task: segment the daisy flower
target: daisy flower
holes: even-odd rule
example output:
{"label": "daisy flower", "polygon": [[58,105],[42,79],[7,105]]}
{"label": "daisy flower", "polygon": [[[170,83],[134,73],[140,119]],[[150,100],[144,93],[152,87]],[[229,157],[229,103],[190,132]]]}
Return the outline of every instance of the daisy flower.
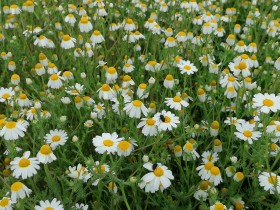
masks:
{"label": "daisy flower", "polygon": [[81,203],[82,204],[77,203],[73,206],[72,207],[73,209],[78,210],[88,210],[89,206],[85,204]]}
{"label": "daisy flower", "polygon": [[93,112],[97,113],[97,117],[100,119],[102,119],[106,114],[104,106],[105,105],[101,103],[97,103],[99,104],[94,105],[94,109]]}
{"label": "daisy flower", "polygon": [[0,92],[0,102],[4,102],[11,99],[14,95],[15,93],[11,87],[9,88],[5,88],[1,87]]}
{"label": "daisy flower", "polygon": [[199,70],[194,66],[193,62],[192,64],[189,60],[186,61],[182,60],[178,65],[177,63],[177,68],[178,66],[181,72],[181,74],[186,74],[190,75],[193,74]]}
{"label": "daisy flower", "polygon": [[223,182],[221,175],[220,170],[217,166],[213,166],[210,170],[210,176],[208,180],[214,184],[214,186],[216,186],[220,184],[222,182]]}
{"label": "daisy flower", "polygon": [[97,90],[98,94],[100,99],[109,100],[113,99],[115,97],[115,93],[114,92],[108,84],[103,84],[102,87]]}
{"label": "daisy flower", "polygon": [[99,44],[105,41],[105,40],[101,33],[99,32],[101,31],[95,30],[92,34],[90,38],[91,41],[96,44]]}
{"label": "daisy flower", "polygon": [[106,78],[106,83],[109,84],[115,83],[118,77],[118,75],[117,71],[115,67],[110,67],[108,68],[107,68],[105,76]]}
{"label": "daisy flower", "polygon": [[117,152],[119,156],[129,156],[134,149],[134,146],[138,146],[137,145],[136,141],[132,139],[127,139],[129,140],[123,140],[119,142],[118,143],[117,148]]}
{"label": "daisy flower", "polygon": [[55,150],[57,146],[61,146],[65,144],[68,138],[67,134],[64,130],[60,130],[56,129],[54,130],[50,130],[49,134],[46,134],[44,137],[46,143],[50,145],[53,150]]}
{"label": "daisy flower", "polygon": [[40,168],[39,163],[39,161],[35,158],[29,158],[30,154],[30,151],[26,151],[23,155],[22,157],[17,157],[12,160],[10,164],[11,166],[12,173],[15,178],[17,178],[21,177],[22,179],[26,179],[36,174],[38,169]]}
{"label": "daisy flower", "polygon": [[96,147],[95,150],[97,153],[102,154],[106,152],[108,153],[106,154],[114,154],[117,150],[117,146],[120,141],[124,139],[122,138],[118,138],[118,134],[115,132],[111,134],[109,133],[103,133],[102,136],[97,136],[93,138],[92,142],[95,147]]}
{"label": "daisy flower", "polygon": [[42,146],[37,154],[37,158],[39,162],[45,164],[50,163],[57,159],[55,155],[53,153],[51,147],[47,144]]}
{"label": "daisy flower", "polygon": [[39,201],[40,205],[36,205],[34,208],[36,209],[34,210],[64,210],[64,208],[60,201],[55,198],[50,202],[49,200],[42,201],[41,199],[40,203]]}
{"label": "daisy flower", "polygon": [[6,122],[2,129],[0,131],[0,136],[4,137],[5,140],[16,140],[21,137],[24,137],[25,135],[26,129],[23,124],[25,124],[21,121],[17,122],[11,121],[7,122]]}
{"label": "daisy flower", "polygon": [[142,118],[140,123],[137,125],[137,129],[138,128],[144,127],[142,129],[142,133],[146,136],[156,136],[158,132],[156,124],[156,120],[152,118]]}
{"label": "daisy flower", "polygon": [[200,179],[207,180],[209,179],[211,175],[210,171],[213,166],[214,168],[214,163],[210,161],[206,163],[204,163],[204,164],[197,167],[196,170],[199,171],[198,175],[202,178]]}
{"label": "daisy flower", "polygon": [[11,188],[11,199],[12,201],[16,201],[19,198],[23,199],[21,198],[29,197],[30,193],[31,195],[32,190],[28,188],[21,182],[15,182],[11,185],[10,190]]}
{"label": "daisy flower", "polygon": [[194,147],[194,144],[189,141],[187,141],[183,148],[184,153],[183,155],[183,159],[188,161],[193,160],[195,160],[201,156],[196,152],[196,151]]}
{"label": "daisy flower", "polygon": [[83,16],[85,17],[82,17],[78,25],[80,30],[80,32],[88,32],[92,30],[93,28],[92,23],[90,22],[88,17],[87,16]]}
{"label": "daisy flower", "polygon": [[63,80],[65,79],[61,76],[60,75],[61,72],[59,71],[58,73],[52,74],[49,78],[49,80],[47,84],[48,87],[54,89],[58,89],[62,87],[63,85],[62,80]]}
{"label": "daisy flower", "polygon": [[254,129],[255,125],[248,122],[243,122],[245,123],[237,124],[236,125],[237,132],[234,132],[234,133],[236,136],[238,138],[245,141],[248,141],[249,144],[252,144],[253,142],[253,140],[257,140],[261,137],[262,133],[258,131],[254,131]]}
{"label": "daisy flower", "polygon": [[273,121],[273,124],[269,124],[266,128],[266,131],[269,133],[273,133],[276,137],[280,137],[280,121]]}
{"label": "daisy flower", "polygon": [[263,93],[257,93],[259,94],[255,94],[253,98],[253,108],[259,108],[261,113],[262,112],[268,114],[270,111],[275,112],[277,112],[279,109],[280,111],[280,96],[276,96],[275,94],[270,94],[266,93],[262,94]]}
{"label": "daisy flower", "polygon": [[0,209],[3,210],[13,210],[12,205],[16,202],[11,201],[11,199],[7,197],[2,197],[4,198],[0,199]]}
{"label": "daisy flower", "polygon": [[173,77],[173,75],[169,74],[165,77],[165,79],[163,85],[165,88],[169,89],[173,89],[173,88],[175,85],[175,81]]}
{"label": "daisy flower", "polygon": [[160,163],[157,163],[153,164],[149,162],[147,163],[146,163],[142,166],[152,172],[145,175],[141,178],[141,182],[137,185],[142,189],[145,188],[145,192],[149,192],[154,193],[160,189],[162,191],[170,186],[171,184],[170,180],[173,180],[174,178],[171,171],[165,166]]}
{"label": "daisy flower", "polygon": [[166,98],[165,101],[166,105],[172,109],[178,110],[182,110],[183,107],[185,107],[189,106],[189,103],[184,100],[179,96],[176,96],[172,98]]}
{"label": "daisy flower", "polygon": [[123,110],[127,112],[126,113],[129,117],[134,118],[139,118],[141,117],[141,113],[143,113],[144,116],[147,116],[148,112],[148,110],[140,100],[133,100],[135,101],[131,101],[131,102],[126,104]]}
{"label": "daisy flower", "polygon": [[221,202],[217,201],[214,205],[210,206],[210,210],[219,210],[217,209],[222,210],[227,210],[227,207],[223,204]]}
{"label": "daisy flower", "polygon": [[207,151],[203,152],[201,156],[202,156],[202,159],[203,163],[206,163],[210,161],[214,163],[219,160],[218,154],[215,152],[214,153],[210,151]]}
{"label": "daisy flower", "polygon": [[274,194],[276,190],[277,194],[278,193],[280,192],[280,176],[279,176],[272,172],[268,173],[269,172],[263,172],[259,174],[258,178],[260,185],[261,186],[265,188],[263,189],[270,192],[270,194]]}
{"label": "daisy flower", "polygon": [[[93,168],[93,172],[94,171],[96,175],[100,175],[100,174],[109,172],[110,170],[110,166],[106,164],[102,163],[104,164],[100,164],[100,162],[99,161],[95,161],[95,167]],[[93,186],[97,186],[99,182],[102,179],[100,178],[96,179],[92,184]]]}
{"label": "daisy flower", "polygon": [[177,124],[179,124],[180,123],[179,118],[169,111],[162,110],[164,111],[160,112],[159,112],[155,114],[154,119],[156,120],[156,124],[159,130],[160,131],[164,131],[169,130],[170,132],[173,128],[177,128]]}
{"label": "daisy flower", "polygon": [[85,167],[81,165],[83,164],[78,164],[78,165],[73,167],[69,166],[69,171],[68,176],[75,179],[82,180],[83,182],[87,182],[87,180],[91,177],[91,173],[89,173],[89,170]]}
{"label": "daisy flower", "polygon": [[61,45],[60,44],[61,48],[65,49],[69,49],[75,47],[76,39],[71,37],[70,35],[63,35]]}

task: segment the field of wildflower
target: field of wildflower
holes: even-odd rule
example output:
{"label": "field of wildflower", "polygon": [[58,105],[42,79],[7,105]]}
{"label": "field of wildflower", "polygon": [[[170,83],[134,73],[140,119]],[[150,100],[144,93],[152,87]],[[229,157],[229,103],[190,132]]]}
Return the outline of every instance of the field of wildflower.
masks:
{"label": "field of wildflower", "polygon": [[192,209],[207,210],[280,209],[280,66],[280,0],[141,0],[0,0],[0,210],[48,210],[163,209],[167,210]]}

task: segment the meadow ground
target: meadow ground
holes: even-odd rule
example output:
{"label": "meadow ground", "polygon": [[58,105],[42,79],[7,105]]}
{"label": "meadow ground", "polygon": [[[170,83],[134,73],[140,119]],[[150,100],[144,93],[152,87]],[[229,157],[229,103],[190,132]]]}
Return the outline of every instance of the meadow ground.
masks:
{"label": "meadow ground", "polygon": [[0,149],[0,210],[30,210],[153,209],[177,210],[182,209],[218,210],[267,209],[280,209],[280,145],[280,75],[280,25],[279,0],[254,0],[250,1],[214,0],[77,0],[73,1],[51,0],[0,0]]}

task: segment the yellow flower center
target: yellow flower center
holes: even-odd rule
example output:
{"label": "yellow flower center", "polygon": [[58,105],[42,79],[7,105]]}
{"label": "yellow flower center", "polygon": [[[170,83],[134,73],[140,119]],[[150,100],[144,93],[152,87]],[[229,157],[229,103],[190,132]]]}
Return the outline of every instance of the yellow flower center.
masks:
{"label": "yellow flower center", "polygon": [[148,21],[149,23],[153,23],[154,22],[153,18],[149,18]]}
{"label": "yellow flower center", "polygon": [[13,80],[18,80],[20,78],[18,74],[13,74],[11,78]]}
{"label": "yellow flower center", "polygon": [[241,57],[243,60],[246,60],[250,57],[246,54],[242,54]]}
{"label": "yellow flower center", "polygon": [[63,41],[69,41],[71,38],[69,35],[63,35]]}
{"label": "yellow flower center", "polygon": [[102,91],[107,92],[110,90],[110,86],[107,84],[103,84],[101,88]]}
{"label": "yellow flower center", "polygon": [[245,45],[243,41],[239,41],[238,44],[238,46],[243,47]]}
{"label": "yellow flower center", "polygon": [[170,123],[171,122],[171,118],[167,116],[164,116],[165,119],[165,123]]}
{"label": "yellow flower center", "polygon": [[235,80],[236,79],[232,76],[228,77],[228,79],[229,82],[234,82]]}
{"label": "yellow flower center", "polygon": [[217,121],[213,121],[211,125],[211,128],[214,129],[219,129],[219,122]]}
{"label": "yellow flower center", "polygon": [[10,96],[10,94],[6,93],[5,92],[2,96],[3,99],[8,99]]}
{"label": "yellow flower center", "polygon": [[114,145],[114,142],[111,140],[107,139],[103,141],[104,146],[110,147]]}
{"label": "yellow flower center", "polygon": [[244,136],[248,138],[252,137],[253,133],[249,130],[245,130],[243,133]]}
{"label": "yellow flower center", "polygon": [[155,172],[153,172],[155,176],[160,177],[164,174],[164,172],[162,168],[161,167],[157,167],[154,171]]}
{"label": "yellow flower center", "polygon": [[180,145],[176,145],[174,148],[174,152],[181,152],[182,151],[182,147]]}
{"label": "yellow flower center", "polygon": [[224,210],[224,205],[222,203],[219,203],[215,204],[214,210]]}
{"label": "yellow flower center", "polygon": [[133,22],[134,21],[130,18],[126,19],[126,21],[127,24],[132,24]]}
{"label": "yellow flower center", "polygon": [[86,17],[82,17],[80,22],[83,24],[87,24],[88,22],[88,18]]}
{"label": "yellow flower center", "polygon": [[118,148],[121,150],[128,150],[129,149],[131,144],[127,141],[120,141],[118,145]]}
{"label": "yellow flower center", "polygon": [[173,76],[169,74],[169,75],[166,76],[166,80],[171,81],[173,80]]}
{"label": "yellow flower center", "polygon": [[11,191],[16,192],[17,192],[23,188],[23,184],[20,182],[16,182],[12,184],[11,187]]}
{"label": "yellow flower center", "polygon": [[19,164],[18,162],[19,167],[24,168],[28,167],[30,164],[30,160],[26,158],[22,158],[19,162]]}
{"label": "yellow flower center", "polygon": [[139,86],[140,89],[146,89],[147,87],[148,86],[144,83],[141,83]]}
{"label": "yellow flower center", "polygon": [[173,99],[174,102],[181,102],[182,100],[180,96],[175,96]]}
{"label": "yellow flower center", "polygon": [[238,68],[241,70],[243,70],[247,68],[247,66],[246,62],[243,62],[243,61],[239,63]]}
{"label": "yellow flower center", "polygon": [[203,89],[201,88],[199,88],[197,92],[197,95],[203,95],[205,93]]}
{"label": "yellow flower center", "polygon": [[19,98],[23,100],[27,98],[27,95],[25,94],[20,94]]}
{"label": "yellow flower center", "polygon": [[131,79],[132,78],[128,75],[126,75],[123,77],[123,81],[126,82],[130,81]]}
{"label": "yellow flower center", "polygon": [[178,33],[178,36],[186,36],[185,32],[182,32],[182,31]]}
{"label": "yellow flower center", "polygon": [[263,100],[263,105],[266,106],[270,107],[274,105],[274,102],[270,99],[267,99]]}
{"label": "yellow flower center", "polygon": [[210,169],[210,173],[215,176],[218,176],[220,173],[220,169],[218,167],[214,166]]}
{"label": "yellow flower center", "polygon": [[276,176],[272,175],[273,176],[268,177],[268,181],[269,183],[274,185],[277,184],[278,181]]}
{"label": "yellow flower center", "polygon": [[100,31],[96,30],[92,33],[96,36],[97,36],[101,35]]}
{"label": "yellow flower center", "polygon": [[64,76],[68,77],[72,75],[73,74],[69,71],[65,71],[64,73],[63,71],[63,76]]}
{"label": "yellow flower center", "polygon": [[244,209],[244,205],[240,202],[238,202],[234,204],[235,210],[243,210]]}
{"label": "yellow flower center", "polygon": [[140,100],[135,100],[133,101],[132,102],[133,106],[137,107],[141,107],[142,103]]}
{"label": "yellow flower center", "polygon": [[155,124],[155,120],[151,119],[153,118],[149,118],[146,120],[146,124],[150,126],[156,125]]}
{"label": "yellow flower center", "polygon": [[55,66],[55,64],[53,63],[49,63],[48,66],[50,68],[54,68]]}
{"label": "yellow flower center", "polygon": [[43,145],[40,150],[41,153],[45,155],[48,155],[52,153],[51,147],[48,145]]}
{"label": "yellow flower center", "polygon": [[125,67],[130,67],[132,65],[128,63],[127,64],[126,62]]}
{"label": "yellow flower center", "polygon": [[208,189],[208,185],[209,186],[207,181],[202,181],[200,184],[200,189],[205,191],[206,190]]}
{"label": "yellow flower center", "polygon": [[57,135],[54,135],[52,138],[53,143],[54,142],[57,142],[61,140],[61,137]]}
{"label": "yellow flower center", "polygon": [[237,172],[236,175],[235,175],[238,180],[243,180],[244,178],[244,174],[241,172]]}
{"label": "yellow flower center", "polygon": [[230,39],[235,39],[235,35],[231,34],[227,37]]}
{"label": "yellow flower center", "polygon": [[45,210],[54,210],[54,208],[50,207],[46,207]]}
{"label": "yellow flower center", "polygon": [[172,37],[168,37],[167,40],[169,42],[175,42],[175,39]]}
{"label": "yellow flower center", "polygon": [[187,65],[185,65],[184,68],[184,70],[188,71],[191,70],[191,66]]}
{"label": "yellow flower center", "polygon": [[9,122],[7,122],[5,126],[6,126],[7,129],[11,129],[15,128],[17,124],[15,123],[17,122],[11,121]]}
{"label": "yellow flower center", "polygon": [[0,202],[0,206],[3,207],[5,207],[9,205],[9,203],[10,203],[8,198],[3,198]]}
{"label": "yellow flower center", "polygon": [[52,74],[50,78],[51,80],[55,81],[59,79],[59,76],[56,74]]}
{"label": "yellow flower center", "polygon": [[116,69],[113,67],[109,67],[107,71],[109,74],[115,74],[116,73]]}
{"label": "yellow flower center", "polygon": [[215,147],[216,146],[220,146],[222,144],[220,140],[219,139],[215,139],[214,142]]}
{"label": "yellow flower center", "polygon": [[186,150],[192,151],[193,149],[193,145],[190,143],[186,143],[185,146]]}
{"label": "yellow flower center", "polygon": [[235,90],[233,86],[231,86],[227,88],[228,90],[228,92],[235,92]]}
{"label": "yellow flower center", "polygon": [[277,145],[274,143],[272,143],[271,146],[271,150],[275,150],[274,151],[277,149]]}
{"label": "yellow flower center", "polygon": [[213,166],[214,168],[214,164],[211,162],[207,162],[204,166],[204,167],[208,172]]}
{"label": "yellow flower center", "polygon": [[280,132],[280,125],[277,125],[276,128],[277,131]]}

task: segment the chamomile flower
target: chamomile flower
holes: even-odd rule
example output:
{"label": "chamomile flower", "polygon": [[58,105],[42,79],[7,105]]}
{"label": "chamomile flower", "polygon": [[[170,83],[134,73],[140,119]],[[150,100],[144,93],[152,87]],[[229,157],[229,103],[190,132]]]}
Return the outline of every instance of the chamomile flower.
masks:
{"label": "chamomile flower", "polygon": [[21,199],[27,197],[31,194],[32,190],[30,189],[21,182],[15,182],[11,185],[10,190],[11,188],[11,200],[14,201],[15,201],[20,198]]}
{"label": "chamomile flower", "polygon": [[81,203],[82,204],[76,203],[72,208],[76,210],[88,210],[89,206],[85,204]]}
{"label": "chamomile flower", "polygon": [[90,38],[91,41],[96,44],[99,44],[105,41],[105,40],[100,31],[96,30],[92,33],[92,34]]}
{"label": "chamomile flower", "polygon": [[259,94],[255,94],[253,98],[253,108],[257,108],[261,111],[260,112],[268,114],[271,110],[271,112],[276,112],[280,110],[280,96],[276,96],[275,94],[270,94],[266,93],[262,94],[263,93],[257,93]]}
{"label": "chamomile flower", "polygon": [[35,158],[30,158],[30,151],[25,151],[22,157],[16,157],[10,162],[12,173],[15,178],[17,178],[21,177],[22,179],[26,179],[36,174],[38,169],[40,168],[39,163],[39,161]]}
{"label": "chamomile flower", "polygon": [[55,150],[57,146],[61,146],[65,144],[68,138],[68,137],[67,133],[63,130],[60,130],[56,129],[54,130],[50,130],[50,132],[44,136],[44,139],[47,144],[51,144],[50,145],[53,150]]}
{"label": "chamomile flower", "polygon": [[159,131],[165,131],[169,130],[170,131],[174,129],[175,128],[177,128],[177,124],[180,124],[179,117],[175,116],[175,114],[174,114],[169,111],[162,110],[164,111],[160,112],[159,112],[155,114],[154,119],[156,120],[156,124],[158,128]]}
{"label": "chamomile flower", "polygon": [[201,156],[202,156],[202,159],[203,163],[206,163],[210,161],[214,163],[219,160],[218,154],[216,152],[206,151],[204,152],[203,152]]}
{"label": "chamomile flower", "polygon": [[139,128],[143,127],[141,132],[146,136],[156,136],[158,132],[156,124],[156,120],[152,118],[142,118],[140,123],[137,126],[137,128]]}
{"label": "chamomile flower", "polygon": [[26,128],[24,125],[24,123],[20,121],[19,122],[11,121],[7,121],[9,122],[5,122],[5,124],[0,131],[0,136],[1,136],[6,140],[16,140],[20,138],[25,136]]}
{"label": "chamomile flower", "polygon": [[107,84],[111,84],[115,83],[118,77],[118,75],[117,71],[115,67],[111,67],[107,68],[105,76],[106,78],[106,82]]}
{"label": "chamomile flower", "polygon": [[233,133],[236,135],[237,139],[238,138],[245,141],[249,141],[247,142],[252,145],[253,141],[258,140],[261,136],[261,132],[257,131],[254,130],[255,125],[253,124],[247,123],[249,122],[243,122],[245,123],[237,124],[236,125],[236,130],[238,131]]}
{"label": "chamomile flower", "polygon": [[75,47],[76,39],[72,37],[71,36],[66,34],[67,35],[63,35],[61,45],[60,44],[61,48],[65,49],[69,49]]}
{"label": "chamomile flower", "polygon": [[127,139],[129,140],[123,140],[119,142],[118,141],[117,150],[117,154],[120,156],[125,156],[125,157],[129,156],[134,149],[134,146],[138,146],[137,145],[136,141],[132,139]]}
{"label": "chamomile flower", "polygon": [[[110,167],[109,165],[105,163],[101,164],[99,161],[95,161],[95,165],[93,169],[94,173],[94,175],[101,175],[101,177],[103,173],[106,173],[110,171]],[[99,182],[102,178],[99,178],[95,180],[92,184],[93,186],[97,186]]]}
{"label": "chamomile flower", "polygon": [[183,159],[188,161],[195,160],[201,156],[196,152],[196,151],[194,147],[194,144],[192,142],[188,141],[187,141],[185,145],[183,147],[183,151],[184,151],[183,155]]}
{"label": "chamomile flower", "polygon": [[182,60],[178,65],[177,63],[177,68],[178,66],[181,72],[179,73],[184,74],[190,75],[193,74],[199,70],[194,66],[193,62],[192,64],[189,60],[186,61]]}
{"label": "chamomile flower", "polygon": [[210,206],[210,210],[219,210],[217,209],[222,210],[227,210],[227,207],[223,204],[221,202],[217,201],[214,205]]}
{"label": "chamomile flower", "polygon": [[165,166],[160,163],[157,163],[153,164],[149,162],[147,163],[146,163],[142,166],[152,172],[145,175],[141,178],[141,182],[137,185],[142,189],[145,188],[145,192],[149,192],[154,193],[160,189],[162,191],[170,186],[171,184],[170,180],[173,180],[174,178],[171,171]]}
{"label": "chamomile flower", "polygon": [[139,100],[134,100],[126,104],[123,110],[124,110],[129,117],[134,118],[140,118],[142,113],[145,116],[147,116],[148,112],[148,110],[143,103]]}
{"label": "chamomile flower", "polygon": [[16,94],[15,93],[11,87],[9,88],[5,88],[1,87],[0,90],[0,102],[4,102],[9,100],[13,98],[12,97]]}
{"label": "chamomile flower", "polygon": [[49,200],[42,201],[41,199],[40,203],[39,201],[40,205],[36,205],[34,208],[36,209],[34,210],[64,210],[64,208],[60,201],[55,198],[50,202]]}
{"label": "chamomile flower", "polygon": [[208,180],[214,184],[214,186],[216,186],[220,184],[222,182],[223,182],[221,175],[220,170],[217,166],[213,166],[210,170],[210,176]]}
{"label": "chamomile flower", "polygon": [[51,147],[47,144],[42,146],[41,147],[38,153],[37,154],[37,158],[39,162],[45,164],[50,163],[57,159],[55,155],[53,153]]}
{"label": "chamomile flower", "polygon": [[185,107],[189,106],[189,103],[181,98],[180,96],[176,96],[172,98],[166,98],[165,101],[166,105],[172,109],[178,110],[182,110],[183,107]]}
{"label": "chamomile flower", "polygon": [[263,189],[270,192],[270,194],[274,194],[275,192],[279,193],[280,191],[280,176],[279,176],[272,172],[263,172],[259,174],[258,178],[260,185],[261,186],[265,188]]}
{"label": "chamomile flower", "polygon": [[149,94],[149,92],[147,90],[147,84],[143,83],[142,83],[138,86],[137,93],[136,91],[137,96],[141,99],[141,98],[145,99],[143,98],[148,98]]}
{"label": "chamomile flower", "polygon": [[47,84],[48,87],[54,89],[58,89],[62,87],[63,85],[62,81],[65,79],[61,76],[60,75],[61,72],[59,71],[58,73],[52,74],[49,78],[49,80]]}
{"label": "chamomile flower", "polygon": [[202,178],[200,179],[207,180],[209,179],[211,175],[210,171],[213,166],[214,168],[214,163],[210,161],[207,162],[197,167],[196,170],[199,171],[198,175]]}
{"label": "chamomile flower", "polygon": [[81,164],[77,164],[79,165],[73,167],[69,166],[69,171],[68,176],[75,179],[82,180],[83,182],[87,182],[87,180],[91,177],[91,173],[89,173],[89,170]]}
{"label": "chamomile flower", "polygon": [[106,115],[105,108],[104,109],[104,105],[105,104],[99,103],[95,105],[94,106],[94,111],[93,109],[94,113],[96,113],[98,118],[101,119]]}
{"label": "chamomile flower", "polygon": [[109,100],[113,99],[115,97],[115,93],[108,84],[103,84],[102,87],[97,90],[98,94],[100,99]]}
{"label": "chamomile flower", "polygon": [[273,133],[276,137],[280,137],[280,121],[273,121],[273,123],[268,125],[266,128],[266,131],[269,133]]}
{"label": "chamomile flower", "polygon": [[173,88],[175,85],[175,81],[173,77],[173,75],[169,74],[165,77],[165,79],[163,85],[165,88],[169,89],[173,89]]}
{"label": "chamomile flower", "polygon": [[95,147],[95,151],[100,154],[104,154],[105,152],[108,154],[115,154],[113,153],[117,152],[117,147],[118,143],[124,138],[118,138],[118,134],[115,132],[111,134],[109,133],[103,133],[102,136],[97,136],[93,138],[92,142]]}
{"label": "chamomile flower", "polygon": [[78,25],[80,30],[80,32],[88,32],[92,30],[93,28],[93,26],[91,22],[90,22],[88,17],[87,16],[83,16],[80,21]]}

